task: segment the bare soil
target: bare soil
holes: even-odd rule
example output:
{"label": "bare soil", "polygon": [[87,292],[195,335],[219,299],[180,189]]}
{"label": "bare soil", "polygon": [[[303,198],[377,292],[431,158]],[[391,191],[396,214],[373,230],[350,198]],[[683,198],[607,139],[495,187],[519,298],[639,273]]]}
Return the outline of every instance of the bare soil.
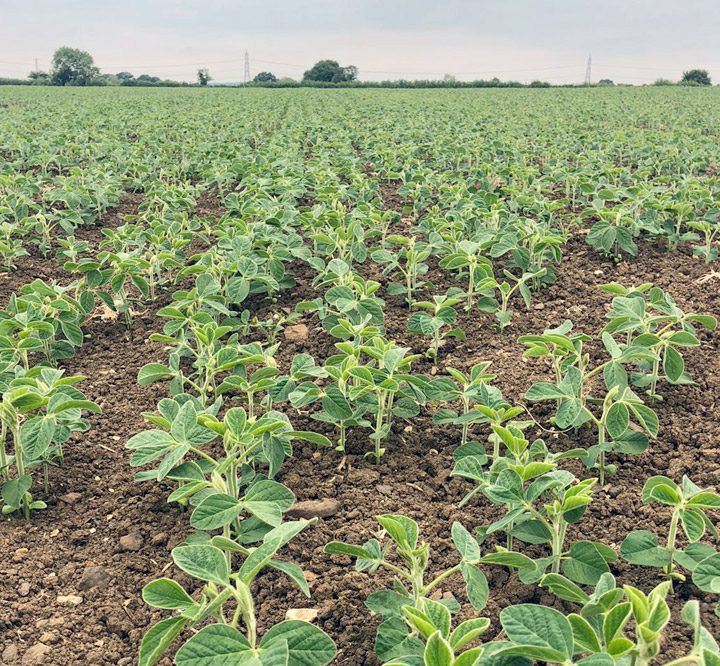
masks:
{"label": "bare soil", "polygon": [[[67,447],[65,464],[51,471],[47,511],[35,513],[30,523],[9,516],[0,525],[0,663],[116,665],[134,663],[144,630],[167,615],[150,610],[140,599],[141,587],[161,574],[188,581],[170,565],[170,550],[188,535],[188,517],[164,502],[170,487],[134,482],[124,442],[144,427],[141,411],[151,411],[167,391],[163,384],[140,388],[134,380],[141,365],[166,358],[162,347],[146,339],[163,325],[153,312],[170,298],[167,292],[148,310],[137,314],[131,335],[120,320],[93,319],[86,328],[87,342],[78,355],[64,364],[68,373],[87,375],[83,390],[103,407],[103,414],[90,417],[92,428]],[[372,650],[377,621],[364,606],[366,596],[389,582],[388,576],[357,573],[346,558],[326,556],[322,547],[333,538],[359,543],[377,533],[376,514],[399,511],[417,520],[432,550],[431,571],[457,563],[449,532],[454,519],[471,529],[499,517],[496,508],[477,498],[461,510],[456,507],[471,485],[449,475],[460,434],[454,428],[433,426],[429,409],[410,424],[397,423],[380,466],[362,457],[370,443],[362,432],[352,435],[345,458],[334,451],[299,445],[280,475],[300,500],[335,498],[342,507],[336,515],[319,521],[288,548],[285,557],[302,565],[309,577],[313,597],[308,601],[285,579],[268,574],[257,584],[258,613],[263,625],[283,619],[286,608],[318,608],[318,624],[338,642],[338,665],[378,664]],[[475,311],[460,318],[468,339],[442,348],[439,369],[423,361],[416,370],[441,374],[444,363],[464,370],[481,360],[491,361],[498,385],[510,400],[520,400],[533,381],[549,377],[542,362],[524,359],[516,337],[572,319],[580,331],[595,332],[602,327],[610,298],[597,287],[612,280],[629,284],[650,281],[670,292],[683,309],[720,315],[720,280],[697,282],[711,271],[685,248],[670,254],[658,246],[642,242],[639,257],[616,265],[598,258],[579,237],[570,241],[556,283],[537,296],[529,312],[516,302],[512,327],[498,334],[492,316]],[[630,530],[644,528],[666,532],[668,513],[639,503],[643,480],[654,473],[679,478],[685,473],[701,486],[717,484],[720,472],[720,358],[717,332],[702,334],[704,346],[686,353],[687,368],[697,385],[661,388],[666,400],[655,405],[661,425],[660,435],[643,456],[618,458],[618,476],[598,492],[584,520],[568,535],[618,546]],[[492,594],[486,612],[497,632],[497,612],[509,603],[532,602],[563,606],[540,588],[524,585],[503,569],[487,567]],[[682,655],[690,645],[688,629],[678,619],[685,598],[700,597],[705,624],[719,637],[720,621],[712,612],[717,601],[688,584],[678,585],[663,654],[668,659]],[[0,299],[35,278],[67,280],[55,260],[34,256],[19,261],[18,269],[0,279]],[[311,334],[304,343],[282,342],[281,365],[298,352],[310,352],[320,361],[332,352],[332,341],[312,319],[306,319]],[[400,298],[387,298],[387,335],[422,353],[423,341],[406,333],[407,311]],[[655,571],[619,563],[612,568],[619,580],[649,590],[662,579]],[[279,307],[289,308],[313,292],[309,271],[297,267],[298,288],[281,296]],[[80,583],[87,567],[101,567],[107,575],[93,588]],[[545,435],[551,448],[569,447],[573,434]],[[461,586],[451,579],[441,592],[452,593],[467,607]],[[291,415],[297,428],[319,428],[317,422]],[[278,306],[256,301],[252,306],[262,313]],[[431,270],[429,278],[444,287],[448,279]],[[218,208],[203,200],[203,215]],[[119,224],[115,211],[103,223]],[[548,415],[532,409],[540,421]]]}

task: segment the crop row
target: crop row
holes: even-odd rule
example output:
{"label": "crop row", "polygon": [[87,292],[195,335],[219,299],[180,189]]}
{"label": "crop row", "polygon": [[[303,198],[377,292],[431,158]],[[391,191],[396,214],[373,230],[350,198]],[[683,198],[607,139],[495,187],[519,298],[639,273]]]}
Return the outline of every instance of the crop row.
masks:
{"label": "crop row", "polygon": [[[435,422],[457,427],[454,474],[469,481],[465,503],[483,500],[504,510],[503,518],[470,531],[458,521],[449,527],[458,564],[430,575],[431,552],[413,520],[393,513],[377,517],[386,538],[357,545],[331,541],[326,553],[352,557],[359,571],[391,570],[394,585],[367,598],[368,610],[382,617],[374,649],[385,664],[495,664],[518,663],[649,664],[661,651],[674,581],[689,579],[701,592],[720,593],[720,555],[703,537],[717,534],[707,512],[720,507],[720,494],[660,475],[645,480],[639,499],[673,507],[666,533],[631,532],[618,555],[633,564],[661,568],[667,579],[647,593],[629,584],[618,586],[609,569],[619,553],[601,542],[568,540],[568,527],[581,521],[597,487],[613,481],[615,457],[643,453],[661,427],[652,405],[675,385],[690,383],[683,356],[717,326],[712,315],[684,312],[668,293],[650,284],[603,286],[611,299],[605,327],[590,334],[578,332],[572,323],[519,336],[527,357],[546,359],[551,376],[528,389],[524,405],[505,400],[486,361],[464,371],[442,364],[446,338],[462,336],[458,313],[493,313],[500,331],[512,326],[512,312],[556,279],[565,245],[579,221],[589,220],[588,244],[613,257],[636,253],[638,235],[661,237],[672,251],[702,231],[705,242],[696,251],[709,262],[715,258],[716,191],[702,178],[666,186],[667,166],[653,158],[632,173],[648,187],[624,183],[624,174],[565,173],[563,197],[534,173],[474,173],[472,164],[435,163],[429,168],[409,155],[402,168],[378,147],[372,163],[380,175],[370,176],[354,150],[333,154],[344,176],[340,180],[321,163],[305,172],[259,159],[256,148],[277,134],[259,132],[237,189],[233,172],[205,179],[222,194],[226,213],[218,220],[192,214],[203,188],[180,177],[146,181],[142,173],[98,178],[51,162],[43,167],[54,186],[44,192],[34,174],[14,172],[5,179],[1,251],[9,268],[30,243],[47,256],[56,247],[71,281],[65,286],[36,280],[14,294],[0,316],[3,512],[26,515],[45,506],[32,495],[32,472],[49,468],[62,462],[63,444],[88,426],[82,412],[98,410],[57,367],[82,347],[84,323],[100,304],[122,316],[131,330],[136,309],[153,303],[161,290],[173,290],[171,303],[157,311],[166,324],[150,338],[166,347],[167,362],[146,364],[137,376],[139,384],[166,381],[168,393],[146,417],[150,427],[127,441],[138,482],[158,482],[170,490],[167,501],[188,512],[193,536],[172,551],[173,564],[195,581],[188,591],[172,579],[158,578],[142,590],[147,604],[174,613],[149,629],[140,647],[140,664],[156,664],[182,633],[175,663],[329,664],[336,654],[332,639],[311,623],[287,619],[259,633],[253,592],[267,569],[286,575],[309,596],[303,570],[277,554],[314,521],[283,519],[296,497],[277,478],[297,439],[345,452],[349,432],[366,433],[368,466],[390,456],[395,424],[430,411]],[[479,643],[491,622],[481,616],[453,624],[459,603],[432,595],[445,579],[461,577],[472,609],[483,612],[490,593],[484,567],[506,567],[576,607],[570,614],[534,604],[512,605],[501,612],[502,637]],[[297,320],[315,321],[333,343],[333,354],[321,359],[298,353],[283,373],[278,366],[278,335]],[[106,228],[97,251],[74,234],[116,203],[122,187],[134,182],[145,192],[140,212],[118,228]],[[426,340],[426,355],[443,370],[432,377],[412,369],[422,358],[386,335],[386,300],[404,299],[408,333]],[[681,614],[695,636],[690,654],[673,663],[720,664],[718,645],[701,623],[697,600],[689,600]],[[318,297],[297,303],[295,310],[264,321],[252,313],[258,300],[275,302],[292,287],[301,265]],[[555,451],[529,434],[545,428],[592,445]],[[397,181],[408,210],[390,211],[378,204],[387,181]],[[319,425],[314,430],[296,430],[291,422],[308,416]],[[308,186],[312,179],[313,205],[295,205]]]}

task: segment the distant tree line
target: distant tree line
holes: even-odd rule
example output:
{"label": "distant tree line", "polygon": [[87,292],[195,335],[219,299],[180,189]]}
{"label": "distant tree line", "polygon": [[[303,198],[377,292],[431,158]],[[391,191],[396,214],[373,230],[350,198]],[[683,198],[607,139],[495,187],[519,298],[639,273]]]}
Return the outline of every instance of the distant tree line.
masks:
{"label": "distant tree line", "polygon": [[[159,77],[146,74],[135,76],[131,72],[124,71],[113,74],[101,73],[95,64],[92,56],[87,52],[82,50],[64,46],[57,49],[53,56],[50,71],[32,71],[28,76],[28,80],[10,79],[6,81],[28,85],[87,86],[127,86],[150,87],[176,87],[190,85],[186,83],[163,79]],[[0,79],[0,85],[5,81]]]}
{"label": "distant tree line", "polygon": [[[248,85],[259,87],[286,88],[307,87],[330,88],[522,88],[576,87],[580,84],[568,84],[561,86],[553,86],[548,82],[536,80],[528,84],[515,81],[503,81],[498,78],[469,81],[458,81],[451,73],[438,80],[412,80],[360,81],[358,68],[353,65],[341,66],[336,60],[319,60],[308,70],[304,72],[302,80],[279,78],[269,70],[258,73]],[[130,72],[124,71],[113,74],[101,74],[89,52],[64,46],[54,52],[50,72],[34,71],[30,73],[27,80],[7,78],[0,78],[0,85],[116,86],[169,87],[196,85],[207,86],[212,79],[209,69],[203,68],[197,70],[197,85],[164,79],[146,74],[135,76]],[[676,83],[666,79],[658,79],[653,85],[711,86],[711,77],[706,69],[692,69],[684,72],[680,81]],[[602,86],[616,85],[611,79],[602,79],[595,85]]]}

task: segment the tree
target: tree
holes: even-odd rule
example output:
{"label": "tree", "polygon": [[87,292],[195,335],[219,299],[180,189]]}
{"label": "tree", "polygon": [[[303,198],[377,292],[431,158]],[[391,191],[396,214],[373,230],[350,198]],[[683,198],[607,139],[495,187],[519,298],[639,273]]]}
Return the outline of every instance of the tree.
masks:
{"label": "tree", "polygon": [[264,71],[257,74],[252,80],[257,83],[262,82],[273,82],[277,81],[277,77],[270,72]]}
{"label": "tree", "polygon": [[203,86],[207,86],[212,79],[207,68],[202,68],[197,70],[197,78],[199,85]]}
{"label": "tree", "polygon": [[600,79],[598,83],[599,86],[613,86],[615,85],[613,80],[609,79]]}
{"label": "tree", "polygon": [[303,79],[308,81],[339,82],[352,81],[357,79],[358,73],[357,67],[352,65],[345,67],[341,67],[337,61],[331,60],[320,60],[312,68],[304,73]]}
{"label": "tree", "polygon": [[48,84],[50,78],[48,73],[44,71],[33,71],[29,73],[28,78],[32,81],[34,85],[44,85]]}
{"label": "tree", "polygon": [[50,74],[53,83],[57,85],[88,85],[98,76],[99,70],[94,64],[93,58],[88,52],[68,47],[60,47],[54,52]]}
{"label": "tree", "polygon": [[348,81],[352,81],[357,80],[358,76],[358,69],[355,65],[350,65],[343,68],[344,78],[343,80]]}
{"label": "tree", "polygon": [[130,80],[134,78],[133,74],[129,72],[124,71],[116,74],[117,79],[121,80],[122,81],[126,81]]}
{"label": "tree", "polygon": [[707,86],[711,85],[711,79],[707,70],[701,69],[692,69],[684,72],[681,81],[684,84],[693,84]]}
{"label": "tree", "polygon": [[160,81],[160,77],[152,76],[147,74],[143,74],[139,76],[135,79],[139,82],[144,83],[156,83]]}

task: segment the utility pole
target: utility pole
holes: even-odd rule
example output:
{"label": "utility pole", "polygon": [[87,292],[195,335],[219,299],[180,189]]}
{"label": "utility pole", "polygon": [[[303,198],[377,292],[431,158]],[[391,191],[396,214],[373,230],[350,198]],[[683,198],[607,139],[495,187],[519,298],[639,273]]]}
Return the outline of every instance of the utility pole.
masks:
{"label": "utility pole", "polygon": [[35,58],[35,72],[36,76],[39,70],[38,67],[38,60],[39,59]]}
{"label": "utility pole", "polygon": [[590,54],[587,61],[585,78],[584,85],[589,86],[591,85],[591,78],[592,58]]}
{"label": "utility pole", "polygon": [[247,85],[250,80],[250,63],[248,51],[246,50],[244,54],[244,84]]}

